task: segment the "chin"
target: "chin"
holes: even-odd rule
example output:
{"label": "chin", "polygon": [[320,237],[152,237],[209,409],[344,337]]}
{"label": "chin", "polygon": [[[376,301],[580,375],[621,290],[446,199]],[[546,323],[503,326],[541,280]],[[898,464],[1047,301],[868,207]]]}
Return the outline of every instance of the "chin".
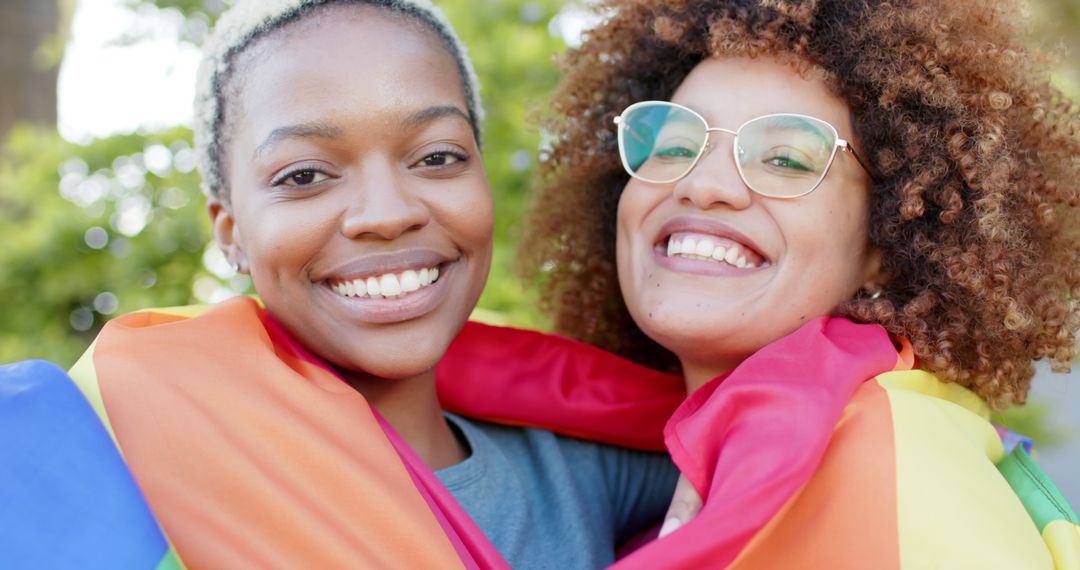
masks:
{"label": "chin", "polygon": [[345,374],[356,373],[386,381],[398,381],[416,377],[433,369],[441,358],[442,354],[434,355],[419,355],[414,353],[402,358],[388,357],[380,358],[379,362],[352,361],[337,367]]}
{"label": "chin", "polygon": [[647,336],[674,354],[683,363],[694,362],[704,365],[721,365],[739,361],[753,353],[753,349],[745,346],[747,339],[739,334],[739,330],[728,330],[728,324],[737,319],[715,318],[701,319],[700,311],[696,314],[680,311],[662,311],[654,309],[650,318],[647,313],[641,319],[637,313],[632,312],[635,322]]}
{"label": "chin", "polygon": [[429,371],[441,360],[453,337],[449,335],[442,335],[437,339],[429,339],[423,341],[386,335],[379,339],[384,342],[372,342],[370,337],[366,340],[355,340],[343,345],[339,345],[333,354],[325,354],[324,358],[345,375],[358,374],[388,380],[401,380],[417,376]]}

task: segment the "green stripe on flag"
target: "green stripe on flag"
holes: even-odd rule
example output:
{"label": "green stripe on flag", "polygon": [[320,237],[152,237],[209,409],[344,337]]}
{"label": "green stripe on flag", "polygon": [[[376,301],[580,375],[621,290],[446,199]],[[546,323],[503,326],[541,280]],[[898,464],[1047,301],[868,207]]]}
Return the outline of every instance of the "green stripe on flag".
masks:
{"label": "green stripe on flag", "polygon": [[1036,524],[1041,533],[1048,524],[1056,520],[1064,520],[1080,525],[1077,516],[1056,487],[1020,446],[1017,446],[1014,451],[997,464],[998,469],[1020,499],[1025,508]]}
{"label": "green stripe on flag", "polygon": [[186,570],[183,564],[180,560],[174,549],[171,546],[165,555],[157,565],[155,570]]}

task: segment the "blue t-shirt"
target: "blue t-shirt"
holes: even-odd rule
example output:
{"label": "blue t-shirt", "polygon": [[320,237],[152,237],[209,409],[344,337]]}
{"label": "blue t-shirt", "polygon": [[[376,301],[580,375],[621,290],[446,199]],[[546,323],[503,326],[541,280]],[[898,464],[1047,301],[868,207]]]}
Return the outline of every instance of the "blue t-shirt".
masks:
{"label": "blue t-shirt", "polygon": [[559,436],[544,430],[495,425],[446,414],[471,450],[470,456],[462,462],[435,473],[512,567],[529,570],[547,568],[562,570],[602,568],[612,564],[616,546],[659,521],[669,505],[678,473],[666,454],[642,452]]}

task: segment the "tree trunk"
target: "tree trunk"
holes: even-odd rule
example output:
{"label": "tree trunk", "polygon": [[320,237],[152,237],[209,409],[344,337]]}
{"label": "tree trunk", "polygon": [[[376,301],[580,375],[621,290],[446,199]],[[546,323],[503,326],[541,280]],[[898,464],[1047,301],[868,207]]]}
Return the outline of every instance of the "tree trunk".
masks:
{"label": "tree trunk", "polygon": [[55,126],[57,119],[57,82],[59,66],[59,57],[48,57],[42,50],[44,43],[60,34],[61,19],[58,0],[1,0],[0,5],[0,137],[4,136],[16,122],[27,121],[37,124]]}

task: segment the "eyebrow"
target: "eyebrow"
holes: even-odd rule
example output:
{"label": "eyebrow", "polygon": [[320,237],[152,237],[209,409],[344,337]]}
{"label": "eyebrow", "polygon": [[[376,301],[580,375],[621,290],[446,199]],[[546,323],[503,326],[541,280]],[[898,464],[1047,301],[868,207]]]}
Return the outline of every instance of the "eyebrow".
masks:
{"label": "eyebrow", "polygon": [[404,126],[409,127],[416,127],[447,116],[455,116],[460,118],[472,126],[472,122],[469,115],[456,106],[452,105],[437,105],[419,111],[407,117],[403,122]]}
{"label": "eyebrow", "polygon": [[255,150],[253,157],[257,158],[274,144],[281,140],[293,138],[306,139],[314,138],[329,139],[340,137],[343,132],[341,128],[326,123],[312,122],[275,128]]}
{"label": "eyebrow", "polygon": [[[830,136],[820,129],[816,124],[801,117],[791,116],[776,117],[767,124],[771,128],[779,128],[783,129],[798,128],[803,128],[812,132],[819,138],[827,148],[830,144]],[[831,144],[835,144],[835,139]]]}
{"label": "eyebrow", "polygon": [[[257,158],[273,145],[281,140],[293,138],[306,139],[312,138],[331,139],[340,137],[343,133],[342,129],[329,123],[313,122],[279,127],[274,129],[255,150],[253,157]],[[471,126],[472,122],[468,114],[457,107],[452,105],[441,105],[427,108],[412,114],[404,119],[403,124],[406,128],[413,128],[447,116],[455,116],[460,118]]]}

